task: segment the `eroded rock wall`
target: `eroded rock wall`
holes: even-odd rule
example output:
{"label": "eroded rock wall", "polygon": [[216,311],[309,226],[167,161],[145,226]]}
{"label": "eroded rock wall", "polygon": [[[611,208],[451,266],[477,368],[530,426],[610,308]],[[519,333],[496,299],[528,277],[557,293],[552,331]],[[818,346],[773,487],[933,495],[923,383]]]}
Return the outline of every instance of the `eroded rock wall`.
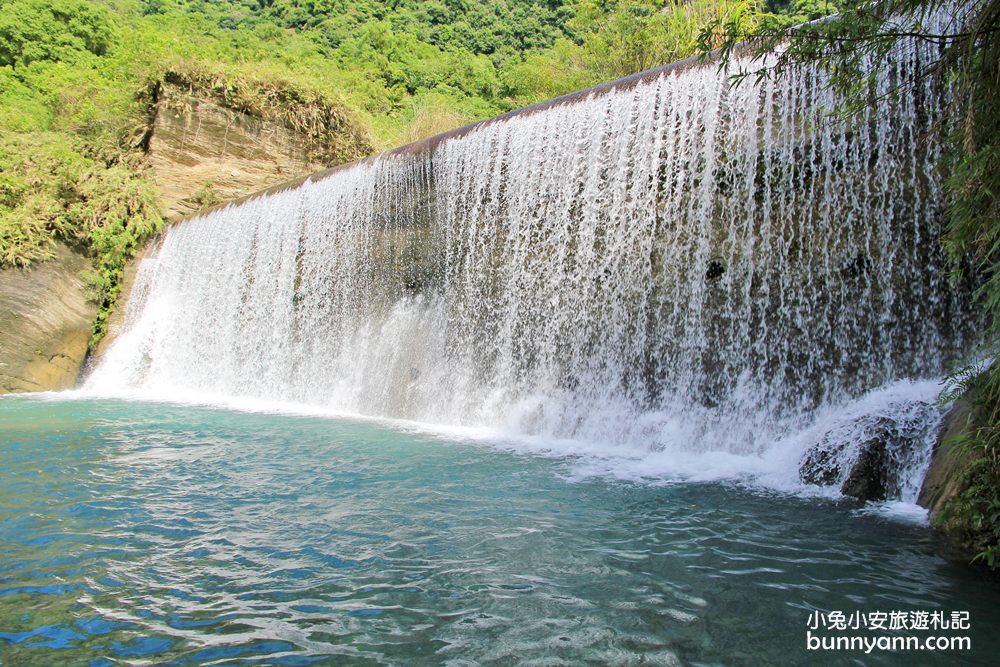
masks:
{"label": "eroded rock wall", "polygon": [[[317,154],[307,137],[277,123],[227,108],[211,95],[168,83],[160,91],[147,151],[154,181],[160,190],[166,219],[168,224],[210,205],[236,199],[327,167],[309,156]],[[39,263],[28,270],[10,269],[0,270],[0,393],[55,390],[73,387],[80,375],[98,306],[87,300],[81,272],[92,267],[84,256],[61,245],[54,260]],[[111,317],[108,333],[94,352],[95,359],[103,353],[119,331],[134,275],[141,260],[141,250],[126,269],[120,300]]]}
{"label": "eroded rock wall", "polygon": [[280,183],[321,170],[327,166],[310,159],[310,145],[307,138],[279,124],[227,108],[207,93],[191,91],[173,84],[165,84],[161,91],[149,149],[149,158],[154,180],[161,192],[167,221],[171,222],[211,204],[239,198]]}
{"label": "eroded rock wall", "polygon": [[12,268],[0,269],[0,393],[58,390],[73,387],[85,357],[97,306],[87,298],[85,284],[80,274],[91,267],[89,260],[65,246],[59,245],[54,259],[36,264],[26,269]]}
{"label": "eroded rock wall", "polygon": [[[278,123],[261,119],[226,107],[209,93],[194,91],[175,84],[165,84],[160,92],[148,153],[153,179],[160,190],[167,222],[171,223],[210,205],[240,198],[270,187],[322,170],[327,166],[310,158],[318,152],[306,137]],[[110,317],[108,332],[94,351],[93,359],[96,363],[120,332],[133,281],[144,251],[140,250],[126,267],[120,297]]]}

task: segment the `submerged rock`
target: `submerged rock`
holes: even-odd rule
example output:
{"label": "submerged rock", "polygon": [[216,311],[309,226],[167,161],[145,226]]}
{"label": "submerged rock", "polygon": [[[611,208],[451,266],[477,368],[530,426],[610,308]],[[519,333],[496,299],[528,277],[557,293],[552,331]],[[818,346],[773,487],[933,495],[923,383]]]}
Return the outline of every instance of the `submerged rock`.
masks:
{"label": "submerged rock", "polygon": [[891,417],[884,414],[866,415],[839,425],[823,434],[819,441],[807,451],[800,464],[799,475],[802,482],[824,486],[839,486],[842,494],[867,502],[899,498],[914,465],[920,468],[929,428],[937,424],[938,410],[932,405],[920,401],[907,406],[890,406]]}

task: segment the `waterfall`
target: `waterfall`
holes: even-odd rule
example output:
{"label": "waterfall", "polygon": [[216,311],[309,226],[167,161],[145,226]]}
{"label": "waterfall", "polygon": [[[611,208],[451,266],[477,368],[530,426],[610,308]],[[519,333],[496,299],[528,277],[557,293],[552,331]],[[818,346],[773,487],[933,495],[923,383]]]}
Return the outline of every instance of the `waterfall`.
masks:
{"label": "waterfall", "polygon": [[353,413],[440,424],[487,427],[506,433],[640,450],[678,458],[701,451],[756,457],[814,423],[817,416],[895,382],[936,378],[971,344],[974,328],[967,288],[949,282],[939,242],[943,227],[941,158],[945,95],[939,83],[913,74],[934,56],[933,47],[904,41],[878,77],[873,107],[844,119],[822,73],[804,66],[778,79],[735,85],[713,62],[657,71],[484,123],[449,137],[385,154],[172,226],[142,263],[122,334],[86,382],[88,391],[237,397],[302,404]]}

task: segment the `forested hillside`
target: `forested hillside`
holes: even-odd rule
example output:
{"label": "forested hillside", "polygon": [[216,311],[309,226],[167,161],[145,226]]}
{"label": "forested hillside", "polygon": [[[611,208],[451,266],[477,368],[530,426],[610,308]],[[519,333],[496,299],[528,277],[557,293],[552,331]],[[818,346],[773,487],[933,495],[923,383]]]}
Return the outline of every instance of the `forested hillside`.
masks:
{"label": "forested hillside", "polygon": [[833,8],[810,0],[764,7],[753,0],[696,0],[675,4],[654,0],[430,0],[0,0],[0,266],[24,266],[49,256],[57,238],[88,250],[97,269],[89,278],[95,300],[106,305],[115,299],[122,267],[141,242],[162,226],[159,198],[147,175],[144,157],[149,138],[151,113],[159,87],[165,80],[214,93],[233,108],[274,120],[304,132],[322,147],[322,160],[329,164],[347,161],[506,111],[694,54],[700,28],[709,22],[750,27],[762,21],[788,23],[825,14]]}

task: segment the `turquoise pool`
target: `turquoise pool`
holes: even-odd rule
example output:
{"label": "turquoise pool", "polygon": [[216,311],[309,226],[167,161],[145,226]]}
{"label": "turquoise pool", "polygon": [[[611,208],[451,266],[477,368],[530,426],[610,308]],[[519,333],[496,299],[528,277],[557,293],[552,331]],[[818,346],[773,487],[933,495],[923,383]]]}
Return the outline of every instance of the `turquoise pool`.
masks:
{"label": "turquoise pool", "polygon": [[[572,459],[540,457],[382,423],[113,400],[62,400],[49,396],[0,399],[0,665],[465,665],[482,664],[579,665],[990,664],[1000,652],[998,582],[938,556],[931,535],[921,526],[858,512],[852,503],[759,491],[736,483],[625,483],[601,478],[569,479]],[[941,652],[809,652],[804,641],[811,612],[843,611],[968,610],[972,650]]]}

